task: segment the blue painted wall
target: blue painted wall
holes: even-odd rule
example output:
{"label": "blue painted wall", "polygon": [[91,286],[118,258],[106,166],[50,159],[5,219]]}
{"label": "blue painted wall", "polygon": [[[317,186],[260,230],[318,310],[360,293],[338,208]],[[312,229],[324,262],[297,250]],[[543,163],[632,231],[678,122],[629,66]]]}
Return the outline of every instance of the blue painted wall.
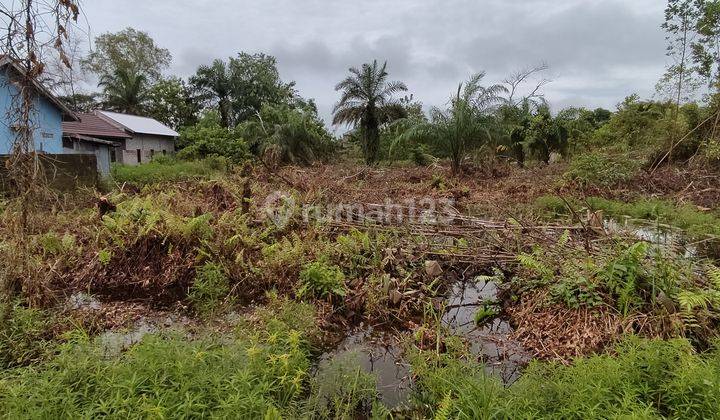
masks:
{"label": "blue painted wall", "polygon": [[[63,153],[62,142],[62,114],[60,110],[43,96],[36,99],[35,112],[33,121],[36,128],[34,133],[35,141],[35,150],[55,154],[59,154]],[[8,154],[11,150],[15,135],[10,127],[13,121],[8,121],[8,111],[12,104],[12,97],[17,91],[14,85],[8,82],[8,76],[5,69],[0,69],[0,154]]]}

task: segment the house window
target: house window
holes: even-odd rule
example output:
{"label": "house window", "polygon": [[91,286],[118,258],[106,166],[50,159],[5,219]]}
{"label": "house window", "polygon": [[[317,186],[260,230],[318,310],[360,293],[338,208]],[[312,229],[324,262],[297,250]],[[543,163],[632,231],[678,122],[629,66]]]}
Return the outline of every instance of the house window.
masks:
{"label": "house window", "polygon": [[163,156],[164,155],[168,154],[165,152],[167,152],[164,148],[162,151]]}
{"label": "house window", "polygon": [[136,149],[137,159],[137,163],[142,163],[142,156],[141,149]]}
{"label": "house window", "polygon": [[68,149],[74,149],[74,144],[72,139],[65,137],[63,137],[62,140],[62,147]]}
{"label": "house window", "polygon": [[116,153],[116,149],[115,147],[111,147],[110,150],[110,161],[111,163],[115,163],[117,160]]}
{"label": "house window", "polygon": [[155,150],[154,149],[150,149],[150,155],[151,161],[154,156],[155,152]]}

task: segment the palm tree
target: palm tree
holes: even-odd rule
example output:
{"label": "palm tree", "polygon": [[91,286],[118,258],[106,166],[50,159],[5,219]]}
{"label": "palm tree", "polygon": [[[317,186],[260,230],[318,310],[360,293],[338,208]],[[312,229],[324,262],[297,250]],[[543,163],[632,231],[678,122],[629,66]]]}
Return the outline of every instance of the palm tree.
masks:
{"label": "palm tree", "polygon": [[98,86],[102,88],[105,99],[105,104],[110,108],[115,111],[133,114],[141,114],[144,109],[147,96],[147,86],[148,82],[146,76],[134,72],[128,69],[119,68],[111,75],[103,75],[100,79]]}
{"label": "palm tree", "polygon": [[205,93],[206,99],[216,101],[222,125],[228,129],[232,124],[231,115],[232,77],[226,63],[222,60],[216,59],[211,66],[200,66],[197,71],[195,76],[191,77],[190,82]]}
{"label": "palm tree", "polygon": [[449,107],[446,111],[435,108],[430,111],[431,122],[418,124],[410,128],[395,139],[394,143],[398,144],[405,141],[423,142],[433,144],[450,158],[452,172],[457,175],[460,171],[462,162],[470,150],[475,149],[485,144],[490,140],[491,112],[495,110],[498,105],[505,102],[502,96],[508,90],[502,85],[482,86],[481,83],[484,73],[479,73],[471,77],[468,82],[460,84],[455,95],[451,98]]}
{"label": "palm tree", "polygon": [[343,92],[340,101],[334,106],[333,125],[345,124],[352,125],[360,129],[366,161],[369,166],[376,163],[378,159],[380,132],[381,126],[394,120],[405,116],[406,112],[401,103],[394,99],[392,95],[398,92],[407,91],[406,85],[398,81],[388,82],[387,61],[380,67],[375,59],[372,64],[363,64],[361,69],[349,68],[351,75],[336,85],[335,90]]}

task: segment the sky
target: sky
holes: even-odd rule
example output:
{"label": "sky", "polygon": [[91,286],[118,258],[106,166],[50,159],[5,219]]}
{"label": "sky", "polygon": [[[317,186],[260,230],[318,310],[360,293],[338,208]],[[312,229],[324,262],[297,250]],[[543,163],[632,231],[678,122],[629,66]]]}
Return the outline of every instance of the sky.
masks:
{"label": "sky", "polygon": [[390,79],[405,81],[413,98],[422,102],[426,108],[445,105],[458,84],[477,72],[486,71],[485,84],[499,83],[514,71],[545,62],[550,68],[540,77],[553,80],[543,90],[554,111],[568,106],[603,107],[612,109],[625,97],[633,93],[651,97],[666,64],[664,32],[660,29],[665,2],[660,0],[367,0],[360,2],[337,0],[94,0],[82,2],[90,32],[88,38],[130,26],[149,33],[159,45],[170,50],[174,59],[168,73],[186,77],[194,73],[199,65],[244,52],[262,52],[276,56],[281,76],[285,81],[294,80],[301,96],[315,99],[321,116],[329,122],[333,106],[340,96],[333,88],[347,73],[348,68],[374,60],[387,61]]}

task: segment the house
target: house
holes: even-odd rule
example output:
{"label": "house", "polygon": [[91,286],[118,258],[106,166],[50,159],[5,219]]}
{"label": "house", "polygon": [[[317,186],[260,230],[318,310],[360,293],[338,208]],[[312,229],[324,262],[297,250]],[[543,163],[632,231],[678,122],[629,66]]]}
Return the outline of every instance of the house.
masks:
{"label": "house", "polygon": [[[35,95],[35,102],[31,118],[34,129],[34,151],[50,154],[64,154],[62,138],[62,121],[78,121],[77,115],[39,83],[34,83]],[[7,57],[0,57],[0,155],[11,153],[16,134],[14,126],[16,123],[12,115],[13,103],[19,92],[17,81],[18,77],[24,71]]]}
{"label": "house", "polygon": [[122,130],[131,137],[120,141],[111,160],[128,165],[134,165],[150,162],[155,155],[170,155],[175,153],[175,141],[180,135],[175,131],[156,120],[151,118],[105,111],[96,111],[95,115],[117,128]]}
{"label": "house", "polygon": [[78,121],[67,121],[62,123],[63,137],[63,153],[92,154],[96,156],[98,172],[105,177],[110,174],[110,165],[116,154],[116,150],[123,142],[133,137],[125,131],[108,122],[94,113],[80,113]]}

